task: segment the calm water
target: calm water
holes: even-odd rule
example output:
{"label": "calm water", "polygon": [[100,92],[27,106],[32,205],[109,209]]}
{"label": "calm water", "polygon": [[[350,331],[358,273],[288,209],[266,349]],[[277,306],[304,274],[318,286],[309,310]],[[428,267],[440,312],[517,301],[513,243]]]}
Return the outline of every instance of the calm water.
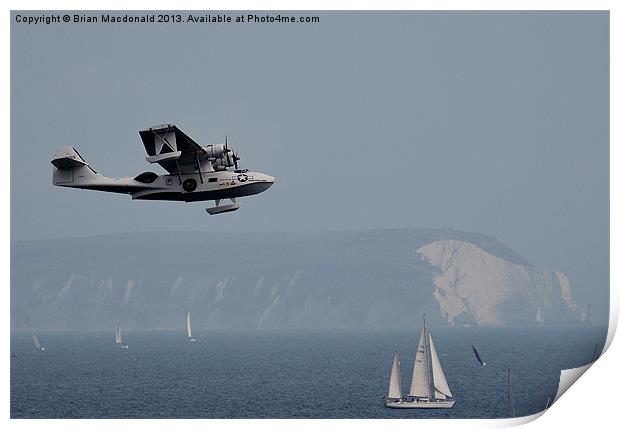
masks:
{"label": "calm water", "polygon": [[[34,348],[28,335],[20,333],[11,336],[11,418],[432,418],[508,417],[506,366],[512,367],[513,396],[517,415],[526,415],[541,411],[556,392],[560,369],[584,365],[592,359],[596,342],[599,350],[605,339],[606,328],[501,329],[497,328],[432,329],[433,336],[448,382],[457,402],[451,410],[390,410],[383,406],[382,398],[387,390],[393,352],[400,351],[403,390],[408,391],[414,352],[420,333],[416,330],[334,331],[211,331],[194,333],[204,341],[190,344],[181,331],[127,331],[124,336],[130,348],[124,352],[114,346],[114,332],[40,333],[38,337],[47,350],[41,353]],[[474,343],[489,365],[481,367],[470,350]]]}

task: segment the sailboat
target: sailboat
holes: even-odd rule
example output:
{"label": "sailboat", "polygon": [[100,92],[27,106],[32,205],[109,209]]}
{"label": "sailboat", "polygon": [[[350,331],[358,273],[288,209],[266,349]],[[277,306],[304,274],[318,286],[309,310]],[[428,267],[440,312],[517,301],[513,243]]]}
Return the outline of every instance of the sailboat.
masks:
{"label": "sailboat", "polygon": [[187,332],[188,338],[190,342],[194,342],[198,341],[197,339],[192,336],[191,323],[191,315],[189,311],[188,310],[187,317]]}
{"label": "sailboat", "polygon": [[117,321],[115,336],[115,344],[119,345],[121,349],[125,349],[124,350],[128,349],[128,345],[122,341],[122,334],[120,321]]}
{"label": "sailboat", "polygon": [[28,316],[27,315],[27,319],[29,331],[33,342],[38,351],[44,351],[45,349],[40,343],[32,328],[30,320]]}
{"label": "sailboat", "polygon": [[472,345],[472,348],[477,359],[481,366],[485,366],[488,364],[484,361],[483,361],[479,353],[475,347],[475,346]]}
{"label": "sailboat", "polygon": [[409,394],[403,397],[400,391],[400,365],[396,353],[393,362],[388,394],[385,398],[385,405],[389,408],[452,408],[455,402],[442,369],[433,341],[424,316],[422,329],[413,367],[411,388]]}

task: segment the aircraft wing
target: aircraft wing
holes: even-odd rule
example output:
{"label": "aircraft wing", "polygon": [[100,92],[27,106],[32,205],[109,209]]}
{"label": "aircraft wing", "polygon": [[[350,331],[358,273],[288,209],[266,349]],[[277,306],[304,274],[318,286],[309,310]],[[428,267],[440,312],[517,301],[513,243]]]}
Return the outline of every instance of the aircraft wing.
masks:
{"label": "aircraft wing", "polygon": [[157,163],[171,174],[184,173],[192,173],[197,171],[198,165],[206,160],[207,155],[204,149],[191,138],[173,124],[163,124],[139,131],[139,133],[148,156],[146,158],[149,163]]}

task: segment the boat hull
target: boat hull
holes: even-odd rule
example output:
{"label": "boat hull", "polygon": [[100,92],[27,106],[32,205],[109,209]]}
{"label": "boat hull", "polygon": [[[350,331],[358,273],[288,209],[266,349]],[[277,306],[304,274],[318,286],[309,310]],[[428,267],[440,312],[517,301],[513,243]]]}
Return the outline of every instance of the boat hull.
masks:
{"label": "boat hull", "polygon": [[385,402],[386,407],[390,408],[407,409],[419,408],[430,409],[434,408],[449,409],[454,405],[455,401],[400,401],[396,402]]}

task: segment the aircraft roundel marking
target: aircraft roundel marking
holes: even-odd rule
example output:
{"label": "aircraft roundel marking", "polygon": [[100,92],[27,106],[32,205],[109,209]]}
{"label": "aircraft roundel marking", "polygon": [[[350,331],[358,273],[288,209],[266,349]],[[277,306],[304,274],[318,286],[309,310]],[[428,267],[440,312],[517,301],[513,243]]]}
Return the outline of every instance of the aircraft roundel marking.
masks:
{"label": "aircraft roundel marking", "polygon": [[239,174],[237,177],[240,183],[241,182],[246,182],[248,180],[248,176],[245,174]]}

